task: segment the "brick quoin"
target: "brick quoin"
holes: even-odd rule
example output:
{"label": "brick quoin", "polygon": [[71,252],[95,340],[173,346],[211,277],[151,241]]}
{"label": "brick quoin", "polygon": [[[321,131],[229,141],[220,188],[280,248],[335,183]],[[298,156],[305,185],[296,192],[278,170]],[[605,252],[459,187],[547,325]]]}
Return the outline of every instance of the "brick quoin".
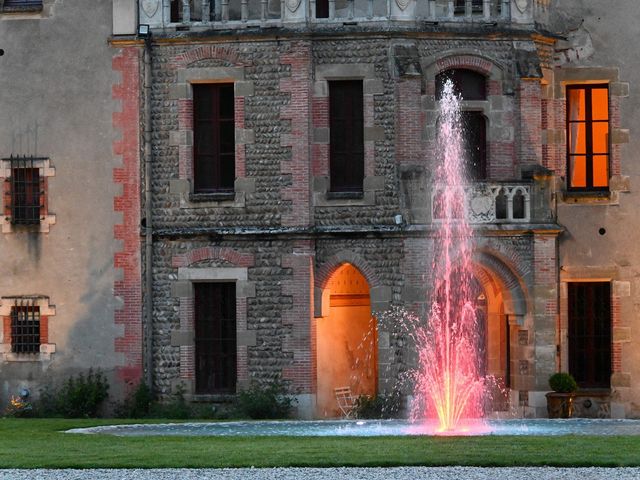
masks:
{"label": "brick quoin", "polygon": [[290,120],[291,128],[291,133],[282,139],[282,145],[291,147],[291,161],[283,162],[282,173],[291,175],[292,185],[282,189],[282,198],[291,202],[291,209],[282,215],[282,225],[287,226],[305,226],[310,224],[310,183],[309,140],[310,136],[309,121],[310,99],[312,95],[311,86],[311,51],[309,42],[292,42],[290,50],[281,56],[280,63],[291,66],[291,76],[280,80],[280,91],[290,95],[290,101],[289,105],[281,109],[281,120]]}
{"label": "brick quoin", "polygon": [[305,393],[315,391],[315,355],[311,354],[313,347],[310,341],[314,338],[311,320],[313,309],[313,260],[312,253],[314,249],[312,240],[299,240],[294,243],[294,254],[283,255],[281,262],[283,267],[292,269],[292,279],[282,285],[282,294],[292,298],[292,304],[291,308],[282,312],[282,319],[283,325],[291,325],[292,333],[284,337],[282,343],[283,351],[292,353],[293,363],[283,368],[282,377],[291,383],[292,389]]}
{"label": "brick quoin", "polygon": [[521,80],[519,96],[520,104],[520,164],[537,164],[541,158],[542,152],[541,146],[542,142],[541,137],[542,120],[541,101],[541,89],[538,79]]}
{"label": "brick quoin", "polygon": [[417,165],[422,164],[424,153],[424,142],[422,141],[423,119],[421,104],[418,100],[420,98],[421,80],[412,78],[399,81],[396,90],[396,130],[397,134],[396,149],[396,154],[397,162],[401,165]]}
{"label": "brick quoin", "polygon": [[121,83],[112,86],[113,98],[121,102],[121,111],[113,114],[112,122],[115,130],[121,132],[121,139],[113,141],[113,154],[122,158],[122,166],[113,169],[113,182],[121,187],[122,195],[114,197],[114,211],[122,214],[123,223],[114,225],[114,239],[122,241],[122,249],[114,254],[114,268],[122,270],[122,278],[114,282],[114,295],[122,299],[122,307],[115,311],[115,324],[123,327],[124,332],[122,336],[115,339],[115,352],[123,354],[125,363],[116,369],[118,377],[129,388],[135,387],[142,379],[142,308],[140,242],[139,228],[140,224],[140,131],[140,80],[139,61],[140,49],[136,47],[121,48],[113,59],[112,68],[121,74]]}

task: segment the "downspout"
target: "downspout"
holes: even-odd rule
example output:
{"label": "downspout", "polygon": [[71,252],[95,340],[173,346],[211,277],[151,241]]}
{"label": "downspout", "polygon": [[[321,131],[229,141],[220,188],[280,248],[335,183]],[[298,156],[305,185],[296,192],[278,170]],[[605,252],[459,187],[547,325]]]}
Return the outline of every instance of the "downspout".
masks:
{"label": "downspout", "polygon": [[144,173],[145,177],[144,188],[145,213],[144,222],[142,226],[145,238],[145,271],[144,304],[145,316],[143,326],[144,370],[145,384],[153,391],[153,298],[153,282],[152,268],[153,262],[153,235],[152,212],[152,181],[151,114],[151,53],[152,45],[150,32],[144,39],[143,65],[144,71],[143,82],[143,95],[144,103],[143,118],[144,134],[143,139]]}

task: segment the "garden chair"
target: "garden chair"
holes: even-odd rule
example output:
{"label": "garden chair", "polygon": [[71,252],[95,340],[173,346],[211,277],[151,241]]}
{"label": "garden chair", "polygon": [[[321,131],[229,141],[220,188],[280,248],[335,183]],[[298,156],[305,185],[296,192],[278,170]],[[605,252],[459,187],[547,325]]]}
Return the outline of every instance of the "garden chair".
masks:
{"label": "garden chair", "polygon": [[338,387],[334,389],[335,396],[338,406],[340,409],[344,418],[349,418],[354,413],[356,398],[352,395],[350,387],[346,386],[347,387]]}

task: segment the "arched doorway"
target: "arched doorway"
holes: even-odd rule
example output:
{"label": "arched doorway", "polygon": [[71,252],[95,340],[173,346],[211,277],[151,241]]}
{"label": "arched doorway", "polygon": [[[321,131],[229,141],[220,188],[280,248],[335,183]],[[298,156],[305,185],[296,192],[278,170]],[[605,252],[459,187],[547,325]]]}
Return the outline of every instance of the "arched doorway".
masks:
{"label": "arched doorway", "polygon": [[377,336],[376,321],[371,315],[371,307],[368,283],[364,277],[352,264],[344,263],[333,273],[323,291],[323,306],[322,317],[317,318],[316,328],[317,376],[317,412],[320,417],[335,417],[340,415],[334,392],[336,388],[349,387],[353,395],[375,395],[377,390]]}
{"label": "arched doorway", "polygon": [[482,266],[476,266],[475,270],[476,288],[476,304],[480,315],[484,316],[484,374],[490,379],[487,385],[489,393],[485,407],[488,413],[509,410],[509,391],[511,384],[511,354],[509,317],[506,313],[505,304],[508,293],[492,271]]}

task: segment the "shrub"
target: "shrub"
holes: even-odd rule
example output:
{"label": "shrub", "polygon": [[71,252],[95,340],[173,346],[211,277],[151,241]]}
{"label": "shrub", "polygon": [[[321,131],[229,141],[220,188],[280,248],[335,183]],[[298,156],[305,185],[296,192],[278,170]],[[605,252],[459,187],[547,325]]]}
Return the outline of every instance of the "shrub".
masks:
{"label": "shrub", "polygon": [[264,386],[254,385],[238,394],[236,402],[236,412],[238,416],[253,419],[269,419],[288,418],[295,402],[295,399],[288,395],[284,386],[280,382],[276,381]]}
{"label": "shrub", "polygon": [[355,404],[354,411],[357,418],[377,419],[392,418],[397,418],[401,410],[401,395],[399,391],[395,390],[389,394],[382,394],[375,396],[362,395],[357,398]]}
{"label": "shrub", "polygon": [[76,377],[71,376],[55,394],[55,410],[66,417],[74,418],[81,417],[96,417],[99,409],[103,401],[107,398],[109,386],[107,380],[100,371],[94,373],[91,368],[87,375],[80,374]]}
{"label": "shrub", "polygon": [[148,417],[153,403],[153,397],[150,389],[145,382],[141,382],[133,392],[125,399],[123,403],[116,405],[114,411],[116,416],[122,418],[141,418]]}
{"label": "shrub", "polygon": [[576,391],[578,387],[576,382],[572,375],[568,373],[560,372],[552,375],[549,379],[549,385],[552,390],[559,393],[571,393]]}
{"label": "shrub", "polygon": [[187,419],[191,417],[191,410],[184,397],[186,390],[183,384],[179,384],[177,387],[172,399],[166,403],[152,403],[149,412],[149,416],[153,418],[184,419]]}

